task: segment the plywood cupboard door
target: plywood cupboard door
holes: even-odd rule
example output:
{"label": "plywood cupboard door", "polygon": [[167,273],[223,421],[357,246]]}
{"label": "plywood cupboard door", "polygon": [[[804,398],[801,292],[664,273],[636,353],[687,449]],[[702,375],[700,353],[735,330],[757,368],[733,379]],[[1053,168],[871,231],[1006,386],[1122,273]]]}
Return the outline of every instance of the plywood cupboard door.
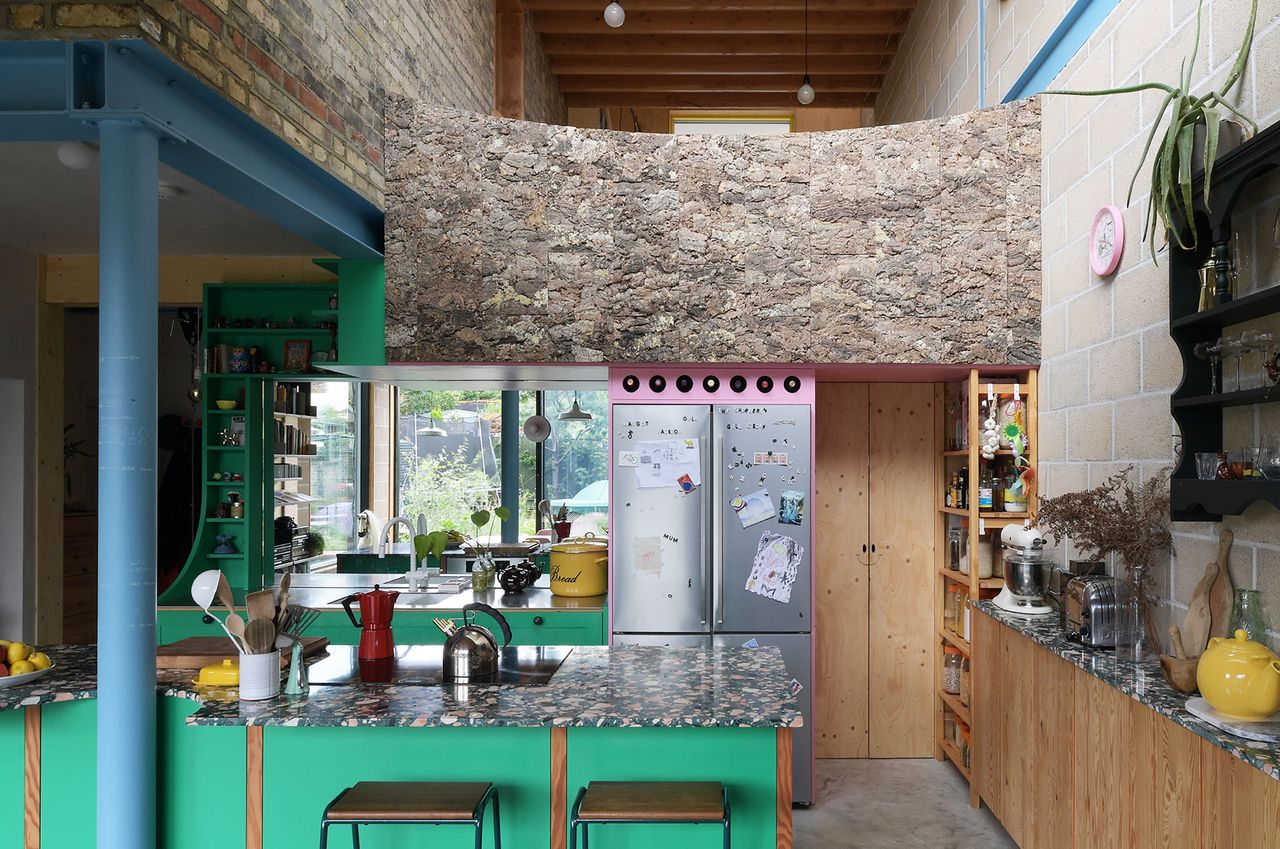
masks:
{"label": "plywood cupboard door", "polygon": [[815,488],[815,630],[816,676],[814,689],[815,709],[815,754],[823,758],[868,757],[868,648],[867,644],[868,594],[866,556],[861,549],[868,541],[868,385],[827,383],[817,385]]}
{"label": "plywood cupboard door", "polygon": [[1094,849],[1098,847],[1127,846],[1128,835],[1121,811],[1130,807],[1126,798],[1128,777],[1125,760],[1129,756],[1122,741],[1127,740],[1128,716],[1127,697],[1090,675],[1082,673],[1077,676],[1073,693],[1075,756],[1073,768],[1074,822],[1074,849]]}
{"label": "plywood cupboard door", "polygon": [[1280,830],[1280,782],[1201,738],[1198,742],[1201,768],[1200,775],[1203,788],[1200,811],[1202,840],[1200,845],[1206,849],[1274,849]]}
{"label": "plywood cupboard door", "polygon": [[1193,849],[1201,844],[1201,805],[1199,791],[1205,789],[1201,781],[1198,739],[1192,732],[1158,715],[1148,707],[1134,700],[1121,697],[1126,703],[1130,747],[1128,777],[1122,786],[1126,789],[1126,809],[1122,810],[1122,818],[1129,826],[1127,846],[1137,849]]}
{"label": "plywood cupboard door", "polygon": [[1031,648],[1030,663],[1024,686],[1029,687],[1031,747],[1032,798],[1031,819],[1024,824],[1027,849],[1072,849],[1072,836],[1069,828],[1064,827],[1063,816],[1072,809],[1074,795],[1072,770],[1074,717],[1064,706],[1073,704],[1076,670],[1063,660],[1024,640]]}
{"label": "plywood cupboard door", "polygon": [[1001,721],[1001,701],[1003,697],[999,675],[1004,627],[987,616],[974,614],[972,618],[973,623],[972,694],[971,706],[974,722],[972,738],[975,743],[971,760],[973,781],[981,798],[998,818],[1002,818],[1000,786],[1002,744],[1004,739]]}
{"label": "plywood cupboard door", "polygon": [[935,651],[939,650],[933,626],[933,577],[936,564],[932,509],[937,500],[934,388],[931,384],[880,384],[870,385],[870,563],[868,637],[869,649],[870,757],[931,757],[934,752],[933,729]]}

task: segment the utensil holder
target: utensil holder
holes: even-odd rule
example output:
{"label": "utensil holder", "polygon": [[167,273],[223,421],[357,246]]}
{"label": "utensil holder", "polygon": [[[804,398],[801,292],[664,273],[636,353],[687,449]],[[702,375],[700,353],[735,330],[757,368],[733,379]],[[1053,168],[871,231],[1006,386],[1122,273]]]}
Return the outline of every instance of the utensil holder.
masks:
{"label": "utensil holder", "polygon": [[261,654],[240,654],[240,699],[252,701],[269,699],[279,695],[281,680],[281,655],[278,649],[269,653]]}

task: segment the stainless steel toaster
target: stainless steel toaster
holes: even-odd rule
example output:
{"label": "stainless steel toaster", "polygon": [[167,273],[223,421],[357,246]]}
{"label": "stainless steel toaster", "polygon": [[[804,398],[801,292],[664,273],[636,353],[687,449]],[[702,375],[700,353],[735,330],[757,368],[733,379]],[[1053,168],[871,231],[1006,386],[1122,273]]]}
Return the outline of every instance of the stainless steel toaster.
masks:
{"label": "stainless steel toaster", "polygon": [[1065,597],[1065,627],[1067,638],[1094,647],[1115,647],[1118,623],[1117,584],[1115,577],[1103,576],[1077,576],[1068,582]]}

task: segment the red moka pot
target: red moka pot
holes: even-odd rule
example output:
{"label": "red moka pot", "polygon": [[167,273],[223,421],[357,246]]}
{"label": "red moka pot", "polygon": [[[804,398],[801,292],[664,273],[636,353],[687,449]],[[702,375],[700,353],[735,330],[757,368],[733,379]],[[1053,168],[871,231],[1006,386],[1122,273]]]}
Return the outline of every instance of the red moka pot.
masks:
{"label": "red moka pot", "polygon": [[[358,648],[358,660],[363,661],[388,660],[394,655],[394,642],[391,626],[395,602],[400,592],[383,590],[376,583],[373,590],[346,596],[341,602],[353,624],[361,630]],[[359,620],[352,609],[352,601],[358,601],[360,610]]]}

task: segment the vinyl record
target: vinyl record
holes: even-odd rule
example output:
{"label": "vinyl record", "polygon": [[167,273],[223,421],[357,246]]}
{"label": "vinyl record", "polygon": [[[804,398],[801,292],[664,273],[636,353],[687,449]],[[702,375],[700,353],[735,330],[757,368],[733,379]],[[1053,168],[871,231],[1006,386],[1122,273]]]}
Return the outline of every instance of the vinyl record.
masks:
{"label": "vinyl record", "polygon": [[551,432],[551,425],[548,419],[539,415],[533,415],[526,420],[523,426],[523,434],[530,440],[536,443],[544,442],[549,436]]}

